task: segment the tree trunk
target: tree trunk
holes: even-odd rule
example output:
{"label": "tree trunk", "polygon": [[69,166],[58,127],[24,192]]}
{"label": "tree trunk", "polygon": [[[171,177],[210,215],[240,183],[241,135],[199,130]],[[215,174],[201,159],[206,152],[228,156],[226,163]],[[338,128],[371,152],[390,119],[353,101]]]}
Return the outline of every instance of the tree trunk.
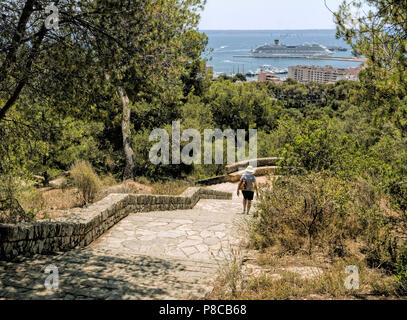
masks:
{"label": "tree trunk", "polygon": [[121,87],[118,87],[118,92],[120,96],[122,104],[123,113],[122,118],[122,128],[123,146],[126,162],[126,164],[123,176],[123,180],[134,180],[135,176],[134,174],[135,170],[135,164],[136,164],[134,151],[131,146],[131,138],[130,121],[131,111],[130,106],[130,102],[125,90]]}
{"label": "tree trunk", "polygon": [[19,46],[20,48],[22,38],[25,36],[26,32],[27,24],[31,15],[34,10],[34,0],[26,0],[25,4],[20,17],[18,23],[17,27],[13,36],[12,41],[7,51],[6,56],[0,68],[0,82],[7,78],[7,70],[9,66],[16,62],[16,56]]}
{"label": "tree trunk", "polygon": [[[35,35],[35,39],[32,45],[31,51],[27,59],[23,76],[19,81],[12,94],[6,102],[0,109],[0,121],[5,117],[10,108],[14,105],[23,89],[27,83],[33,62],[39,51],[42,42],[47,32],[45,25],[42,25],[39,31]],[[0,68],[0,83],[6,79],[8,73],[7,69],[15,62],[17,49],[21,44],[21,39],[25,32],[26,25],[30,16],[33,11],[33,1],[29,0],[26,3],[19,21],[16,34],[14,35],[12,43],[5,60]]]}

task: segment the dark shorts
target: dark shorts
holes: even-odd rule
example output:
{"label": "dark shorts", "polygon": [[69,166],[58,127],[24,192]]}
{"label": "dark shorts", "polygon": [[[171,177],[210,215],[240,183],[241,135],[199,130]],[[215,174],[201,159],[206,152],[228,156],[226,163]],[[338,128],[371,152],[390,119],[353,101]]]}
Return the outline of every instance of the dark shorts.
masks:
{"label": "dark shorts", "polygon": [[251,201],[253,200],[254,196],[254,192],[252,191],[242,191],[244,198],[245,199]]}

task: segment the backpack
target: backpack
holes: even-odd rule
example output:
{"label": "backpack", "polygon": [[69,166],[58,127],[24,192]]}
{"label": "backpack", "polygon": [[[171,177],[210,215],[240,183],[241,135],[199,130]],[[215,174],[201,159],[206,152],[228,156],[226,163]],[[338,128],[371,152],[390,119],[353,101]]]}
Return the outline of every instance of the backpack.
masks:
{"label": "backpack", "polygon": [[246,179],[243,175],[243,179],[240,184],[239,189],[240,190],[246,190],[246,183],[247,185],[246,180]]}

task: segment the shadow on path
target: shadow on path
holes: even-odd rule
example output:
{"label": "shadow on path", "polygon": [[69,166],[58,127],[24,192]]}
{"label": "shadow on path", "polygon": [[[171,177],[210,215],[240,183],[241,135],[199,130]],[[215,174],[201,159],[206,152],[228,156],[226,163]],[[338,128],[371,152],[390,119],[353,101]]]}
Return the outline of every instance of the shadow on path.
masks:
{"label": "shadow on path", "polygon": [[[184,298],[177,295],[181,292],[193,290],[194,284],[183,281],[183,274],[187,272],[188,267],[177,262],[144,256],[133,256],[129,257],[117,255],[102,250],[85,249],[76,250],[59,255],[37,256],[30,258],[20,258],[19,261],[9,262],[0,261],[0,299],[132,299],[169,299]],[[45,272],[45,268],[50,265],[58,267],[59,279],[59,289],[53,290],[46,290],[44,283],[49,274]]]}

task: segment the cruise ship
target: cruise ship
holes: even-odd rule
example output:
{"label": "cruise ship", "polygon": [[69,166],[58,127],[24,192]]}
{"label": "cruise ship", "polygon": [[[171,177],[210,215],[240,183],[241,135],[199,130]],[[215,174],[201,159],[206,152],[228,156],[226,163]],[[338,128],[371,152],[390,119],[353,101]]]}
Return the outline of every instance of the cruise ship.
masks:
{"label": "cruise ship", "polygon": [[279,40],[275,40],[273,45],[266,44],[255,49],[251,51],[253,57],[260,58],[286,57],[291,57],[314,56],[330,56],[334,53],[328,49],[324,46],[319,44],[304,44],[292,46],[281,44]]}

